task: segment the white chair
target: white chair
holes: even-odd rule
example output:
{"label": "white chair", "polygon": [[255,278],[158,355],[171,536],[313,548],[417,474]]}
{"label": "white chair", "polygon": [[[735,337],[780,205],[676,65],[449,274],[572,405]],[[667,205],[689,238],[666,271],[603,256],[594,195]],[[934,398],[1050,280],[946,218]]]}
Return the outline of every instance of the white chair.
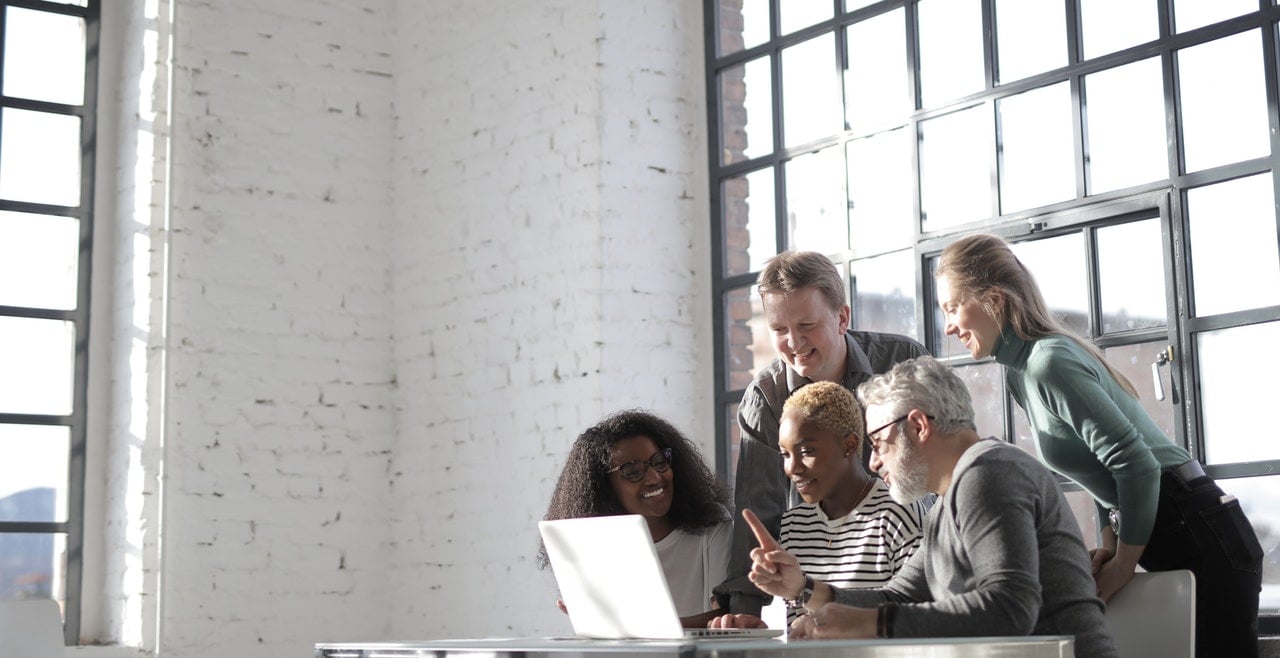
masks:
{"label": "white chair", "polygon": [[1195,647],[1195,603],[1196,585],[1194,575],[1186,570],[1137,574],[1132,581],[1111,599],[1107,606],[1105,618],[1114,639],[1121,658],[1193,658]]}
{"label": "white chair", "polygon": [[66,654],[61,613],[58,603],[50,599],[33,599],[29,600],[0,600],[0,656],[16,658],[64,658]]}

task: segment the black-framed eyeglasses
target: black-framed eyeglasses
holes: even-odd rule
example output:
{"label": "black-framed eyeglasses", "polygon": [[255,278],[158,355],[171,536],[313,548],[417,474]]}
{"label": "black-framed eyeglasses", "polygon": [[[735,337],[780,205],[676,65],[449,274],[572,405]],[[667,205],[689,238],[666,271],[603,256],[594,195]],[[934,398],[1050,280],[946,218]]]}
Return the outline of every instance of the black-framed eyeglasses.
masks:
{"label": "black-framed eyeglasses", "polygon": [[655,453],[647,460],[631,461],[609,469],[606,474],[611,474],[616,471],[621,471],[622,477],[631,482],[640,482],[644,477],[649,467],[659,473],[668,471],[671,465],[672,448],[664,448]]}
{"label": "black-framed eyeglasses", "polygon": [[866,433],[867,440],[872,450],[877,452],[881,441],[875,437],[884,430],[901,422],[909,417],[909,414],[905,414]]}
{"label": "black-framed eyeglasses", "polygon": [[[872,430],[867,433],[867,441],[873,451],[878,452],[879,445],[884,441],[880,439],[875,438],[880,432],[905,420],[909,417],[909,412]],[[930,420],[935,418],[931,415],[926,415]]]}

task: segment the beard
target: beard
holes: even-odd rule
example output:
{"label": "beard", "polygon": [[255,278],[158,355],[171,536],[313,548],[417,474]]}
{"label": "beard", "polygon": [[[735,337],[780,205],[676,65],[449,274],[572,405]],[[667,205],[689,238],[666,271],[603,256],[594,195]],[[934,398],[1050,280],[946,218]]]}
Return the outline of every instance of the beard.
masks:
{"label": "beard", "polygon": [[922,499],[930,493],[928,489],[928,464],[919,457],[918,451],[908,438],[903,434],[900,441],[897,467],[893,469],[889,493],[892,499],[903,505],[910,505]]}

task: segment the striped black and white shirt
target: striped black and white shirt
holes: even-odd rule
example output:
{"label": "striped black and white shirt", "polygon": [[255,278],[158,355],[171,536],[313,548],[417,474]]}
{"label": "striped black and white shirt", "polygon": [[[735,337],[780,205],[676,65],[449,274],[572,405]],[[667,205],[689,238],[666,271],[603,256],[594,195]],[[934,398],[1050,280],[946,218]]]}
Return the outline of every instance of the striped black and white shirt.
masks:
{"label": "striped black and white shirt", "polygon": [[[795,556],[805,574],[838,588],[868,588],[884,586],[915,551],[922,537],[922,522],[926,509],[921,501],[904,506],[891,499],[887,486],[881,479],[875,479],[871,490],[851,512],[840,518],[830,519],[818,504],[800,503],[785,512],[781,520],[780,545]],[[789,614],[789,623],[794,615]]]}

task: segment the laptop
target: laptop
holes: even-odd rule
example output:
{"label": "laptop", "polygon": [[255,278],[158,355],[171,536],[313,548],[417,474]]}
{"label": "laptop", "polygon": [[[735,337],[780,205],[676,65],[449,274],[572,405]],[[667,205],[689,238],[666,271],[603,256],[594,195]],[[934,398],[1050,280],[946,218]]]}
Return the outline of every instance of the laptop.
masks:
{"label": "laptop", "polygon": [[575,634],[580,637],[608,639],[666,639],[766,638],[782,636],[782,629],[683,629],[646,522],[641,515],[620,515],[539,522],[539,529]]}

